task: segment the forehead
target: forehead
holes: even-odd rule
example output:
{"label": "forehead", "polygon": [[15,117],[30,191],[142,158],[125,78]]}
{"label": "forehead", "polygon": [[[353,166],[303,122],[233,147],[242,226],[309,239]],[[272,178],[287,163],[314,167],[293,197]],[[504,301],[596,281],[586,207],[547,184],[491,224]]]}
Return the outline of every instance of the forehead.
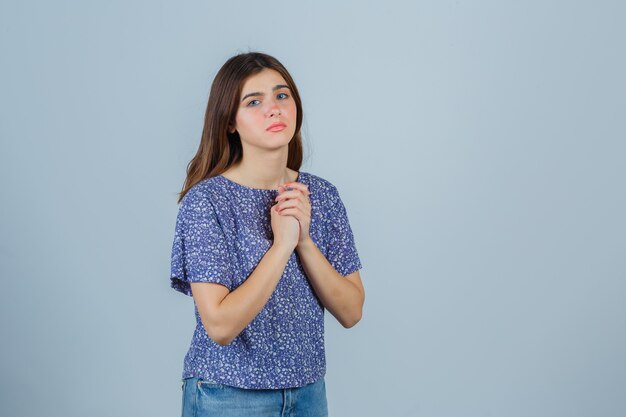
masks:
{"label": "forehead", "polygon": [[247,78],[242,87],[242,96],[251,92],[262,91],[266,90],[270,92],[273,86],[280,84],[287,84],[281,74],[275,70],[271,69],[263,69],[262,71]]}

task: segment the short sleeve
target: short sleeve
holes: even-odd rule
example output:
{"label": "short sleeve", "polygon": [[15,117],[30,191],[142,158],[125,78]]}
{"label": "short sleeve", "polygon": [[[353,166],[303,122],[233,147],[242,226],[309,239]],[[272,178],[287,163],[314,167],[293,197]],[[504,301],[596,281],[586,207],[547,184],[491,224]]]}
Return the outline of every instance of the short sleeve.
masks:
{"label": "short sleeve", "polygon": [[182,293],[192,297],[190,282],[212,282],[221,284],[227,287],[232,291],[233,275],[226,238],[219,222],[213,205],[206,196],[192,188],[185,195],[181,201],[175,227],[174,241],[172,245],[170,287]]}
{"label": "short sleeve", "polygon": [[332,186],[331,191],[331,206],[329,210],[328,217],[329,221],[327,231],[328,235],[327,244],[327,258],[329,262],[343,277],[362,268],[362,267],[355,243],[355,239],[350,225],[346,209],[342,201],[336,188]]}

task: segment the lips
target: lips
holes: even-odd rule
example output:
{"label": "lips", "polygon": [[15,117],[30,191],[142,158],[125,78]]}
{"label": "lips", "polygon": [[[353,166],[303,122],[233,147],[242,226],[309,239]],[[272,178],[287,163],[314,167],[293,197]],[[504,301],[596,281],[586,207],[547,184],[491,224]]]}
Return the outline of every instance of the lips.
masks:
{"label": "lips", "polygon": [[265,130],[275,132],[282,131],[286,126],[286,124],[281,122],[276,122],[278,123],[274,123]]}

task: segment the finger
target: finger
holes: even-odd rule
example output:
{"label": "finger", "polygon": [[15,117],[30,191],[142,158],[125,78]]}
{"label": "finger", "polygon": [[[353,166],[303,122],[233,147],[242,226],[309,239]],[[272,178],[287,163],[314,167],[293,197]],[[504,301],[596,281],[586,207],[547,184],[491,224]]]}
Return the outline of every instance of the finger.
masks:
{"label": "finger", "polygon": [[310,195],[310,193],[307,185],[299,182],[289,182],[284,184],[284,187],[287,187],[301,190],[301,191],[307,195]]}
{"label": "finger", "polygon": [[278,209],[279,211],[283,210],[287,208],[291,208],[299,206],[300,202],[296,199],[289,199],[284,201],[280,201],[277,205],[278,205]]}
{"label": "finger", "polygon": [[277,204],[281,207],[290,207],[299,206],[303,209],[310,210],[311,206],[309,199],[299,191],[296,197],[292,198],[283,197],[279,196],[276,198]]}
{"label": "finger", "polygon": [[279,212],[280,215],[290,215],[294,217],[299,220],[299,221],[303,219],[302,213],[301,212],[299,208],[295,207],[293,208],[287,208],[280,211]]}
{"label": "finger", "polygon": [[308,201],[308,195],[304,192],[300,190],[282,191],[280,191],[280,189],[283,187],[279,187],[279,191],[279,195],[275,198],[275,201],[279,201],[291,199],[302,199],[302,201]]}
{"label": "finger", "polygon": [[278,194],[277,198],[284,195],[288,195],[288,196],[299,192],[299,191],[287,189],[286,187],[280,186],[278,188]]}

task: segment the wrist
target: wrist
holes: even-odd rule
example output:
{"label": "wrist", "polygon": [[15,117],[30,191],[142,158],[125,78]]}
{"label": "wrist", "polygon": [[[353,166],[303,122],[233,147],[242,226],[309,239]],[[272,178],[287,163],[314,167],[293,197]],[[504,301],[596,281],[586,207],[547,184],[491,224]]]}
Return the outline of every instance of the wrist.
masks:
{"label": "wrist", "polygon": [[275,250],[280,252],[284,254],[289,254],[289,255],[293,252],[295,248],[293,244],[283,243],[285,242],[279,241],[274,241],[271,248],[275,248]]}
{"label": "wrist", "polygon": [[304,249],[309,248],[316,247],[315,243],[309,236],[302,241],[298,243],[296,249]]}

